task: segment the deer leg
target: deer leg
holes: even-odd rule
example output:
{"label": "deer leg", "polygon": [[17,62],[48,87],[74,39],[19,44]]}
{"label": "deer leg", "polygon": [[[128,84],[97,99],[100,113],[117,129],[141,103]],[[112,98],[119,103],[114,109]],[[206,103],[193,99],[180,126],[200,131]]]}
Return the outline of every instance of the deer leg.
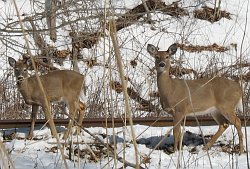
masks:
{"label": "deer leg", "polygon": [[180,143],[182,134],[181,133],[181,122],[183,118],[181,117],[183,116],[175,115],[174,118],[174,122],[173,120],[174,124],[173,128],[174,142],[174,151],[176,151],[180,149],[182,145],[181,144],[183,143]]}
{"label": "deer leg", "polygon": [[228,127],[228,121],[221,112],[222,111],[218,112],[220,111],[213,113],[212,116],[214,120],[215,120],[218,125],[219,123],[219,128],[217,132],[215,133],[209,141],[203,148],[203,150],[208,150],[214,143],[222,134]]}
{"label": "deer leg", "polygon": [[68,138],[69,134],[70,134],[74,119],[75,119],[76,109],[77,111],[76,107],[76,103],[74,102],[70,103],[69,104],[69,111],[70,109],[69,114],[69,121],[68,125],[67,130],[64,135],[64,139],[66,140]]}
{"label": "deer leg", "polygon": [[78,111],[79,109],[78,123],[77,132],[76,130],[77,133],[75,134],[80,134],[81,129],[83,120],[83,118],[85,114],[86,105],[80,101],[79,102]]}
{"label": "deer leg", "polygon": [[235,127],[237,131],[239,139],[239,145],[240,151],[239,149],[241,155],[244,151],[243,138],[243,134],[241,128],[241,120],[237,117],[235,113],[234,112],[230,114],[227,114],[226,118],[231,122],[229,123],[232,123]]}
{"label": "deer leg", "polygon": [[35,105],[32,105],[31,121],[31,126],[28,134],[27,139],[32,139],[33,137],[33,133],[36,119],[38,111],[39,106]]}
{"label": "deer leg", "polygon": [[51,133],[54,138],[58,137],[57,136],[57,132],[53,118],[53,116],[51,114],[51,108],[49,104],[47,107],[45,102],[41,105],[43,105],[42,108],[44,112],[46,120],[47,120],[50,127]]}
{"label": "deer leg", "polygon": [[210,149],[210,148],[214,143],[222,134],[228,127],[228,123],[225,122],[224,124],[220,124],[219,127],[218,132],[217,130],[216,134],[214,134],[207,144],[203,147],[203,150],[207,150]]}

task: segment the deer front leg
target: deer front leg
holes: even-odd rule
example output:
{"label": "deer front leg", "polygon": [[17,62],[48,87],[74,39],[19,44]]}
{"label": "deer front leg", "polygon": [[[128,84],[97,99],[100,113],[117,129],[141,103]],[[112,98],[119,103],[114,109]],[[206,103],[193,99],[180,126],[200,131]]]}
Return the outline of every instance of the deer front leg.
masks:
{"label": "deer front leg", "polygon": [[32,105],[31,121],[31,126],[28,134],[27,139],[32,139],[33,138],[33,134],[35,123],[37,116],[39,106],[35,105]]}
{"label": "deer front leg", "polygon": [[[46,105],[45,101],[42,105],[43,105],[42,108],[44,112],[46,120],[47,120],[51,131],[52,136],[55,138],[57,138],[57,132],[55,124],[53,118],[50,105],[46,106]],[[50,103],[49,100],[48,102]]]}
{"label": "deer front leg", "polygon": [[174,142],[174,151],[178,151],[181,147],[179,146],[182,146],[182,143],[180,143],[182,134],[181,133],[181,125],[182,117],[178,115],[175,115],[174,118],[173,122],[174,124],[173,128]]}
{"label": "deer front leg", "polygon": [[75,115],[77,110],[76,107],[77,107],[77,103],[73,102],[72,102],[70,103],[69,104],[69,121],[67,129],[63,136],[64,140],[68,140],[67,139],[71,131],[74,119],[75,119]]}

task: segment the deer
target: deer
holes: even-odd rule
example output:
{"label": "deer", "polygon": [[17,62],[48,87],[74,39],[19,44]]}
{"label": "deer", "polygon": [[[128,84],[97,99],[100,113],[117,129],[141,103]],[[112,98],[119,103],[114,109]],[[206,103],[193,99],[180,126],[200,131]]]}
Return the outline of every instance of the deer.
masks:
{"label": "deer", "polygon": [[26,104],[30,105],[32,106],[31,121],[31,126],[28,134],[27,139],[32,139],[36,119],[39,108],[40,105],[44,112],[51,112],[51,105],[47,108],[45,99],[47,99],[48,103],[64,101],[69,109],[69,117],[70,119],[68,125],[67,130],[64,135],[64,139],[67,139],[72,127],[77,111],[79,112],[78,119],[78,125],[77,132],[80,133],[80,128],[82,124],[84,113],[86,107],[85,100],[85,86],[84,75],[74,71],[68,70],[58,70],[52,71],[46,74],[39,76],[47,98],[44,98],[42,91],[39,86],[36,76],[28,76],[28,69],[29,65],[26,61],[20,60],[16,61],[13,57],[8,57],[8,61],[10,66],[14,69],[14,75],[16,79],[18,92],[20,92]]}
{"label": "deer", "polygon": [[174,152],[181,149],[181,124],[184,118],[188,116],[195,116],[210,114],[219,126],[218,130],[204,146],[202,150],[209,150],[215,142],[228,127],[230,123],[234,125],[237,131],[239,140],[239,152],[241,155],[244,151],[243,140],[243,134],[241,130],[241,120],[236,116],[236,111],[243,111],[242,100],[242,96],[243,94],[241,86],[235,81],[222,77],[217,77],[204,79],[186,80],[170,77],[171,56],[177,52],[178,47],[176,43],[170,45],[167,51],[160,51],[159,48],[151,44],[147,44],[147,52],[154,58],[157,77],[157,85],[162,109],[172,115],[173,119]]}

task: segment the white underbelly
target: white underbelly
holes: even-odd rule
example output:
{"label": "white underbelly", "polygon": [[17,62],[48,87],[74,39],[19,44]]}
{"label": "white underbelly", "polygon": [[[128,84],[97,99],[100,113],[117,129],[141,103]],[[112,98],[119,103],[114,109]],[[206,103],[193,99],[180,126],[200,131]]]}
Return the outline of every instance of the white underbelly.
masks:
{"label": "white underbelly", "polygon": [[211,107],[207,109],[206,109],[203,111],[192,112],[187,115],[187,116],[191,117],[190,116],[192,117],[195,116],[210,115],[218,111],[216,107]]}
{"label": "white underbelly", "polygon": [[[219,111],[218,110],[214,105],[213,107],[211,107],[202,111],[195,111],[194,109],[194,112],[190,112],[190,113],[186,115],[190,117],[191,115],[191,117],[195,116],[210,115]],[[234,111],[238,111],[243,112],[243,110],[242,99],[239,100],[237,105],[235,105]]]}

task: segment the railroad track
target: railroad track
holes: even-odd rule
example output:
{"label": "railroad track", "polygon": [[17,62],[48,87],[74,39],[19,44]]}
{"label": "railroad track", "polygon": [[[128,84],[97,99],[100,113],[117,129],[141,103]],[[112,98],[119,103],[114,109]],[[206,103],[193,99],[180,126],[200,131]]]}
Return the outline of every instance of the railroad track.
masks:
{"label": "railroad track", "polygon": [[[112,126],[116,127],[120,127],[125,125],[125,123],[124,119],[118,118],[111,119],[111,118],[106,119],[104,118],[85,118],[83,121],[83,127],[112,127]],[[169,126],[173,126],[173,122],[171,117],[159,117],[161,118],[155,117],[151,117],[153,118],[133,118],[133,122],[135,126],[137,124],[143,125],[159,127]],[[19,128],[30,127],[31,122],[28,118],[24,120],[0,120],[0,129],[13,128]],[[210,117],[199,117],[198,120],[200,125],[202,126],[206,126],[217,125],[217,123]],[[68,122],[68,119],[54,119],[55,125],[58,126],[67,126]],[[197,123],[196,119],[192,117],[187,117],[186,122],[186,126],[198,126]],[[46,123],[46,119],[37,119],[36,124],[36,126],[43,125]],[[250,122],[249,117],[247,117],[246,124],[246,126],[250,126]],[[243,126],[245,125],[243,117],[240,117]],[[127,119],[126,121],[126,125],[129,125],[129,121]]]}

